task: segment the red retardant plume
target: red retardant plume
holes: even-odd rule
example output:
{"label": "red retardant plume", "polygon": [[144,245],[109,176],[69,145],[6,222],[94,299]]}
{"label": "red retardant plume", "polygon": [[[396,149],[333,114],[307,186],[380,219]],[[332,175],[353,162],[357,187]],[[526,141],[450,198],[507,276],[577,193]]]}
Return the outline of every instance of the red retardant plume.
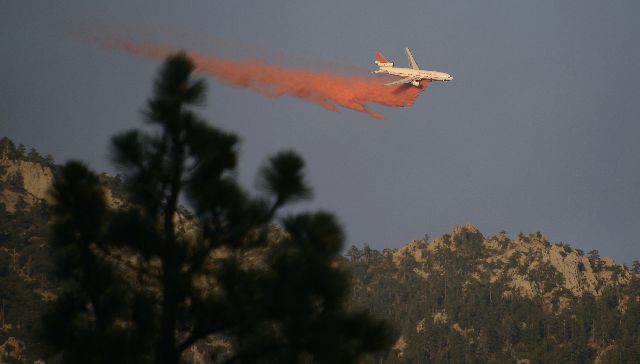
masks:
{"label": "red retardant plume", "polygon": [[[408,107],[413,105],[418,95],[427,88],[429,80],[422,80],[420,87],[405,85],[389,87],[384,85],[390,79],[358,76],[345,76],[323,72],[322,73],[271,65],[257,60],[232,60],[194,53],[189,53],[189,57],[194,61],[198,72],[204,73],[215,79],[230,85],[249,89],[274,98],[287,95],[318,105],[332,112],[337,112],[337,105],[368,114],[375,118],[383,119],[382,115],[364,106],[370,103],[393,107]],[[112,42],[109,46],[154,59],[163,59],[176,51],[172,49],[137,45],[126,42]]]}

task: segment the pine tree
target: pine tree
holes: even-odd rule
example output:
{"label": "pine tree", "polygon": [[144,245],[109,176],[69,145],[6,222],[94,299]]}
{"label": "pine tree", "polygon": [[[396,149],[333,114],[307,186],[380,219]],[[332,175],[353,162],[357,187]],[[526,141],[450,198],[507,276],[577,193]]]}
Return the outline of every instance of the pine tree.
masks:
{"label": "pine tree", "polygon": [[[386,325],[361,312],[348,312],[345,308],[349,276],[339,257],[344,238],[341,228],[332,215],[324,212],[299,214],[281,219],[285,233],[277,233],[271,225],[283,206],[310,197],[311,191],[304,179],[304,162],[295,152],[285,151],[269,158],[259,174],[260,197],[252,197],[239,186],[235,179],[238,138],[208,125],[191,110],[204,100],[204,81],[190,77],[195,67],[184,54],[168,58],[161,71],[145,114],[155,133],[145,133],[135,130],[118,135],[113,140],[113,158],[125,177],[130,203],[127,209],[113,210],[107,206],[97,177],[80,163],[70,162],[62,168],[61,177],[54,185],[55,244],[60,275],[68,284],[52,311],[46,317],[47,338],[66,362],[131,362],[178,363],[186,349],[215,335],[229,344],[228,349],[215,357],[216,362],[235,363],[295,363],[299,362],[352,363],[389,346],[392,338]],[[188,229],[187,214],[177,205],[184,201],[192,207],[197,228]]]}

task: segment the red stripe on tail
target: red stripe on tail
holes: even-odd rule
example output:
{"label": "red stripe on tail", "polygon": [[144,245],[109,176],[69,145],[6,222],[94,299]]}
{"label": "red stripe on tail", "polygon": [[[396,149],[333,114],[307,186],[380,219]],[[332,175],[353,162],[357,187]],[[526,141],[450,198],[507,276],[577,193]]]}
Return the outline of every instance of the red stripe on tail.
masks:
{"label": "red stripe on tail", "polygon": [[389,63],[389,61],[379,52],[375,52],[376,59],[380,62],[383,63]]}

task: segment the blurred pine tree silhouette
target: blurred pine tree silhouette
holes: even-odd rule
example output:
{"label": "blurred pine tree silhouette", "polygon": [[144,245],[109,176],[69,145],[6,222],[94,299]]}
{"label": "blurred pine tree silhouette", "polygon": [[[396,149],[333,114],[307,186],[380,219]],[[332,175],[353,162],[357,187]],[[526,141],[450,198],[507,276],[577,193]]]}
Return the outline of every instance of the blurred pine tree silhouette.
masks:
{"label": "blurred pine tree silhouette", "polygon": [[[345,305],[348,293],[349,275],[339,255],[343,242],[342,229],[331,214],[323,212],[299,214],[281,219],[285,232],[276,236],[270,224],[282,207],[312,195],[304,179],[304,161],[293,151],[281,152],[268,159],[257,178],[262,197],[252,197],[240,187],[234,177],[236,167],[238,137],[205,124],[190,108],[204,101],[205,83],[192,77],[194,66],[183,53],[168,58],[161,70],[144,116],[155,132],[128,131],[113,138],[113,159],[126,177],[130,202],[126,208],[114,209],[109,207],[97,177],[79,162],[68,162],[54,186],[54,249],[58,257],[58,273],[66,284],[53,308],[45,317],[45,337],[55,348],[59,361],[73,363],[179,363],[189,347],[213,336],[223,339],[227,349],[211,355],[214,363],[355,363],[368,354],[388,349],[393,340],[388,326],[363,312],[346,312]],[[188,202],[198,226],[185,232],[179,202]]]}

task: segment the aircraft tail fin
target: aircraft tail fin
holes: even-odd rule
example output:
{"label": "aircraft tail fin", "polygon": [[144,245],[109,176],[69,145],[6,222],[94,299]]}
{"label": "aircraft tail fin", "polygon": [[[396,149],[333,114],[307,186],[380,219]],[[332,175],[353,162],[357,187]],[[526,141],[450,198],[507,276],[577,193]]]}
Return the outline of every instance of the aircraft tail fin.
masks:
{"label": "aircraft tail fin", "polygon": [[389,61],[379,52],[375,52],[375,55],[378,62],[383,63],[389,63]]}
{"label": "aircraft tail fin", "polygon": [[411,52],[408,47],[404,49],[406,53],[408,58],[409,64],[412,69],[419,70],[419,67],[416,62]]}

